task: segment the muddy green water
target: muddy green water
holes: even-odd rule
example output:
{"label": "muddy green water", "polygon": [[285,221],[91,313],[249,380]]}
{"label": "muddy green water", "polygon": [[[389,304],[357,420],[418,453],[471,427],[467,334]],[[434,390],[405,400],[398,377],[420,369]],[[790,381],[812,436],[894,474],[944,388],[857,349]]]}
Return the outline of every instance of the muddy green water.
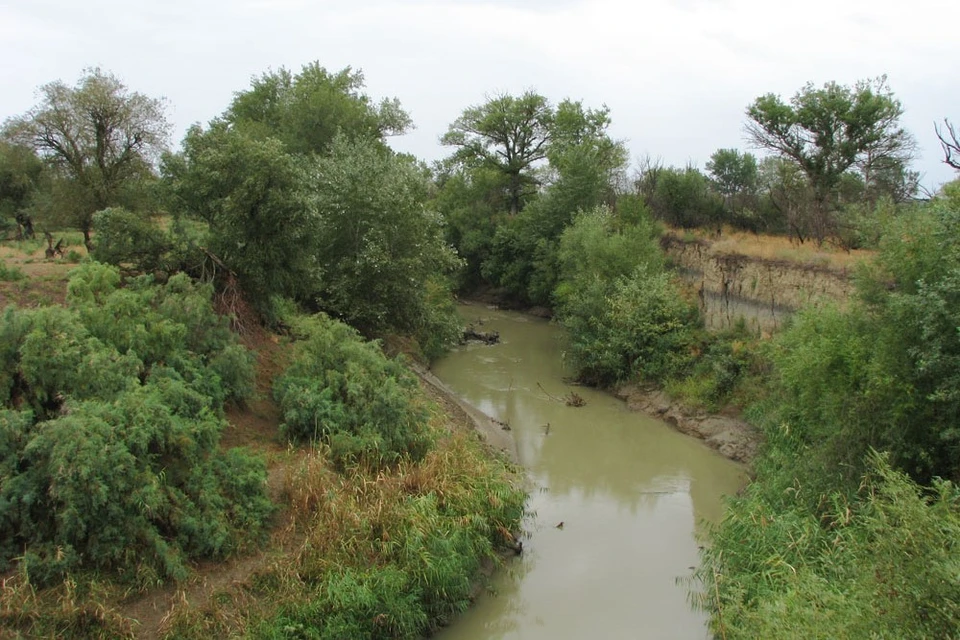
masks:
{"label": "muddy green water", "polygon": [[[690,575],[698,559],[697,532],[704,521],[716,521],[722,512],[721,496],[736,492],[746,481],[745,469],[657,420],[628,410],[624,403],[604,393],[563,383],[561,328],[542,320],[468,304],[460,309],[468,322],[483,318],[482,331],[500,331],[501,343],[493,346],[470,344],[434,365],[435,374],[468,402],[509,425],[516,442],[518,459],[528,471],[532,487],[522,555],[497,571],[473,608],[437,636],[443,640],[628,638],[672,639],[707,638],[706,617],[688,605],[687,586],[676,581]],[[586,399],[586,406],[574,408],[556,400],[574,391]]]}

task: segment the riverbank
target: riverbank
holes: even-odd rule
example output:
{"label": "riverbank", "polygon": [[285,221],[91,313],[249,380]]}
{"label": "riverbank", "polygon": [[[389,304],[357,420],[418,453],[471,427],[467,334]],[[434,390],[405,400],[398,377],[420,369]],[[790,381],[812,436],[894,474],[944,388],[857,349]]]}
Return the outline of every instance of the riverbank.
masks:
{"label": "riverbank", "polygon": [[757,452],[761,437],[757,429],[745,421],[736,417],[725,415],[691,411],[671,398],[665,391],[653,386],[645,386],[632,383],[621,385],[612,391],[614,395],[625,402],[631,410],[642,412],[662,420],[683,434],[702,440],[705,444],[731,460],[750,465]]}
{"label": "riverbank", "polygon": [[[611,390],[612,395],[625,402],[632,411],[641,412],[665,422],[681,433],[701,440],[708,446],[729,459],[739,463],[750,464],[756,454],[761,438],[759,431],[747,422],[734,415],[692,410],[668,395],[663,389],[656,386],[637,383],[624,383]],[[471,413],[477,430],[492,447],[514,453],[511,460],[516,460],[516,444],[508,432],[503,431],[500,423],[460,400],[450,389],[429,372],[420,368],[418,375],[428,374],[432,380],[424,379],[444,392],[457,405]],[[538,318],[552,319],[552,312],[541,307],[518,309],[502,300],[495,291],[486,290],[462,302],[487,308],[505,308]]]}
{"label": "riverbank", "polygon": [[472,430],[488,447],[502,455],[511,463],[518,464],[517,447],[509,426],[486,414],[463,400],[451,389],[430,371],[415,363],[410,366],[422,382],[424,390],[433,400],[442,406],[453,427]]}

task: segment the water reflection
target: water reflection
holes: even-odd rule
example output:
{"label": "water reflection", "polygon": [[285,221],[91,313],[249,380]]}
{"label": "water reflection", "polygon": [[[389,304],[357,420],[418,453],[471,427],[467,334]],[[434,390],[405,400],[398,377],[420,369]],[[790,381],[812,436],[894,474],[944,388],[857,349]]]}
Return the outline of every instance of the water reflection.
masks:
{"label": "water reflection", "polygon": [[[463,310],[466,319],[484,318],[484,330],[499,331],[503,342],[496,346],[470,345],[436,365],[436,374],[471,403],[508,424],[516,438],[519,458],[529,472],[534,489],[528,506],[535,514],[528,523],[524,555],[494,577],[490,592],[481,597],[475,607],[441,635],[446,640],[465,638],[701,638],[706,637],[704,617],[687,606],[685,589],[675,584],[697,561],[696,526],[701,519],[714,520],[721,514],[720,495],[736,491],[745,479],[741,468],[656,420],[628,411],[621,402],[591,389],[569,386],[563,380],[561,333],[558,327],[519,315],[472,306]],[[568,407],[561,399],[573,390],[588,403],[580,408]]]}

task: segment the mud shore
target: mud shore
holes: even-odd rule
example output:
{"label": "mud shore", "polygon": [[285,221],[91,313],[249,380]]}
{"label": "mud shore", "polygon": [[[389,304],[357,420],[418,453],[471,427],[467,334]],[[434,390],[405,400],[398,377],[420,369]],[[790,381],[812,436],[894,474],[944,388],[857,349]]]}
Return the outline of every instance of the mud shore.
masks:
{"label": "mud shore", "polygon": [[632,384],[624,384],[614,390],[614,395],[624,401],[631,410],[643,412],[666,422],[682,433],[702,440],[709,446],[731,460],[747,464],[751,463],[757,451],[761,437],[759,432],[751,425],[738,417],[689,411],[674,401],[663,391],[655,387]]}

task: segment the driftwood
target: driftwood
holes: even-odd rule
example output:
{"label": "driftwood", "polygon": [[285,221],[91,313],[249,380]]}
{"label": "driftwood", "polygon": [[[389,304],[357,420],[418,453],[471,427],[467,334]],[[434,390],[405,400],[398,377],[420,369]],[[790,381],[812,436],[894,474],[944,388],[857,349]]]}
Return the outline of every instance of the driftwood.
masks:
{"label": "driftwood", "polygon": [[[584,398],[578,394],[572,391],[563,398],[556,397],[548,392],[546,390],[541,383],[537,382],[537,385],[543,393],[547,395],[552,400],[566,404],[567,406],[578,407],[585,406],[586,402]],[[548,426],[548,432],[549,430],[549,424]]]}
{"label": "driftwood", "polygon": [[461,343],[465,343],[471,341],[478,341],[488,345],[497,344],[500,340],[499,332],[495,331],[491,332],[478,331],[472,324],[463,331]]}
{"label": "driftwood", "polygon": [[47,249],[45,251],[45,255],[47,259],[51,259],[55,257],[61,257],[64,255],[63,244],[63,239],[61,238],[54,247],[53,237],[49,232],[45,232],[45,235],[48,245]]}

